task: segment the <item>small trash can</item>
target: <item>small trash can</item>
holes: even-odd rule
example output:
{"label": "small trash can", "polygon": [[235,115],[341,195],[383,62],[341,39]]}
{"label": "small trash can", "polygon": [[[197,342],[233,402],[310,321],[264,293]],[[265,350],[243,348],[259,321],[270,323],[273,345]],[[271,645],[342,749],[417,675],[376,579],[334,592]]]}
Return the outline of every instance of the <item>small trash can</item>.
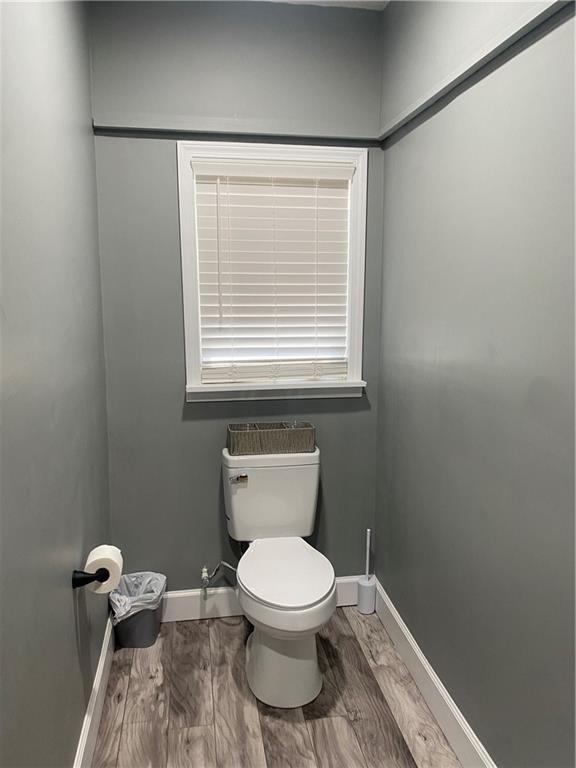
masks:
{"label": "small trash can", "polygon": [[109,593],[109,601],[112,611],[112,619],[117,647],[140,648],[148,647],[154,644],[159,632],[161,620],[161,607],[162,599],[166,586],[166,575],[152,572],[137,572],[123,575],[117,588]]}

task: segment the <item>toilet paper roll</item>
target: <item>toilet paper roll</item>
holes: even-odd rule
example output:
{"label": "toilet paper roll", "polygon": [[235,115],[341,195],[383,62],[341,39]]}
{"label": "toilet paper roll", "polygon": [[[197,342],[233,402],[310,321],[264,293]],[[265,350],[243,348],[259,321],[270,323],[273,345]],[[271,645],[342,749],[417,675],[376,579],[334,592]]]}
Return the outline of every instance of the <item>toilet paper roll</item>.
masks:
{"label": "toilet paper roll", "polygon": [[110,592],[118,586],[122,574],[123,560],[120,549],[112,545],[100,545],[92,550],[87,557],[85,568],[87,572],[94,573],[100,568],[106,568],[109,572],[109,578],[104,582],[94,582],[88,586],[94,592],[100,594],[105,594]]}

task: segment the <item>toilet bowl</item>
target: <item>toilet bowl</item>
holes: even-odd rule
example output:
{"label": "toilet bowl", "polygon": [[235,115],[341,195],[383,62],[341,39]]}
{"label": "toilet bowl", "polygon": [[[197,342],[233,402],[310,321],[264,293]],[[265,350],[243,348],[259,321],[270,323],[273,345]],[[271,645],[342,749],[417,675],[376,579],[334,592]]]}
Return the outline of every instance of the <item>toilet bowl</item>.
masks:
{"label": "toilet bowl", "polygon": [[248,620],[255,626],[248,640],[246,652],[246,670],[249,686],[258,699],[271,706],[285,708],[299,707],[315,699],[322,687],[322,677],[318,663],[316,645],[316,633],[330,619],[336,608],[336,591],[334,570],[328,559],[299,537],[255,539],[240,560],[237,573],[239,602]]}

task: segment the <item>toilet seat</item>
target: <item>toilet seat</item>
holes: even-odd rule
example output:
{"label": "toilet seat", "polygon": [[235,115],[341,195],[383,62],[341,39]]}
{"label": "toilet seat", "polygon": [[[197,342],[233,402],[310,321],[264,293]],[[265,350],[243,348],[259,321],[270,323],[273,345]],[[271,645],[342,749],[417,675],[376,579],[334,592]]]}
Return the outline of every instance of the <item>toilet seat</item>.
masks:
{"label": "toilet seat", "polygon": [[298,536],[255,540],[240,560],[237,571],[238,586],[243,593],[261,605],[281,611],[304,611],[320,604],[332,595],[335,588],[335,574],[331,563],[327,558]]}

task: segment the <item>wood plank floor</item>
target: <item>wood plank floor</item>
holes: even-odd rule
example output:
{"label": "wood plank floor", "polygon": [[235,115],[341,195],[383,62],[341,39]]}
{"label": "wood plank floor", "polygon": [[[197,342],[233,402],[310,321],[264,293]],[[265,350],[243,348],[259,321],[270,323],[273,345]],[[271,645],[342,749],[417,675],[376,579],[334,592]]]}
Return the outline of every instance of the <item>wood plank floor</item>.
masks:
{"label": "wood plank floor", "polygon": [[92,768],[462,768],[376,614],[364,617],[353,607],[338,610],[318,637],[319,660],[324,676],[324,687],[317,700],[302,708],[281,711],[258,702],[248,688],[244,669],[245,643],[251,628],[244,618],[238,617],[163,624],[157,643],[149,649],[119,650],[114,655]]}

